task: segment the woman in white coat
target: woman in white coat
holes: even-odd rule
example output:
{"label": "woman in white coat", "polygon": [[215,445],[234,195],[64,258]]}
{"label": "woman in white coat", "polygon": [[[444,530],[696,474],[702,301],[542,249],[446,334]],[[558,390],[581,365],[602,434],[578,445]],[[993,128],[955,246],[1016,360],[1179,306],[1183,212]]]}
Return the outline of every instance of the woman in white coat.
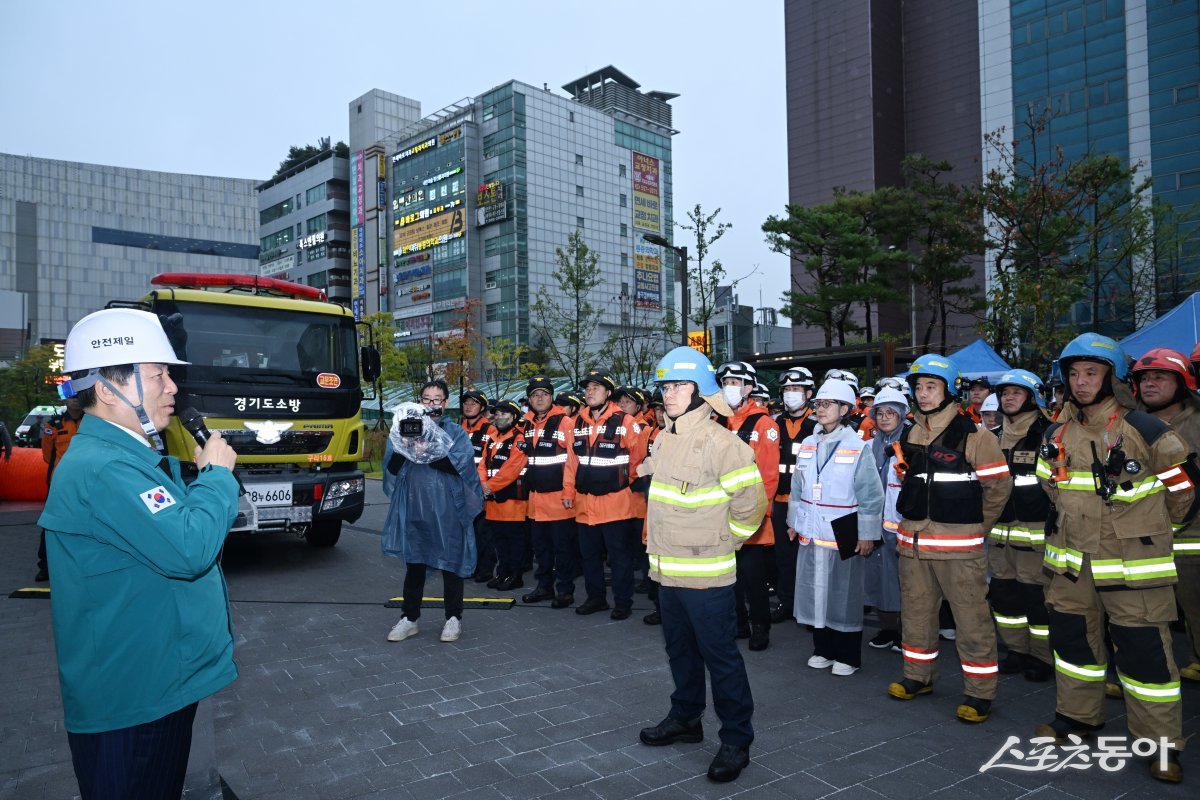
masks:
{"label": "woman in white coat", "polygon": [[[816,669],[832,668],[833,675],[850,676],[861,667],[865,557],[869,556],[881,535],[881,516],[885,498],[876,466],[866,443],[844,422],[855,408],[857,398],[851,385],[841,380],[828,380],[822,385],[813,402],[818,430],[803,441],[797,453],[788,518],[788,535],[798,541],[795,599],[796,622],[814,626],[814,653],[806,663]],[[846,534],[858,536],[851,557],[842,559],[834,532],[835,525]]]}

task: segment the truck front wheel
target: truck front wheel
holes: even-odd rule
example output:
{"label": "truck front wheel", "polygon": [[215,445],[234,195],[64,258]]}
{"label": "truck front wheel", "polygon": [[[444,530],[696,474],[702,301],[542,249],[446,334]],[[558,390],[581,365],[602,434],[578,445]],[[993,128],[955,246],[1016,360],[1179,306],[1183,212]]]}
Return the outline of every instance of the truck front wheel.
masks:
{"label": "truck front wheel", "polygon": [[314,521],[305,535],[305,539],[310,546],[325,548],[334,547],[340,538],[342,520],[332,521]]}

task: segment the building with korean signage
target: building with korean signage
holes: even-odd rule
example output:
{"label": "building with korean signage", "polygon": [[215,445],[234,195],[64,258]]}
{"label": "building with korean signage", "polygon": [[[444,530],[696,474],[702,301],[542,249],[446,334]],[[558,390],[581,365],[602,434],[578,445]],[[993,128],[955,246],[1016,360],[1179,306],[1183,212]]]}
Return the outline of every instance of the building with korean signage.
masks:
{"label": "building with korean signage", "polygon": [[460,325],[464,307],[477,309],[483,334],[535,347],[538,343],[531,325],[531,308],[543,287],[555,291],[556,249],[566,247],[571,232],[580,231],[589,249],[598,254],[602,280],[589,299],[602,310],[595,343],[598,347],[612,330],[659,323],[665,314],[677,314],[677,292],[664,268],[663,249],[643,243],[643,233],[672,236],[671,157],[670,93],[639,91],[638,84],[611,66],[563,86],[569,97],[512,80],[419,121],[387,141],[391,229],[390,300],[399,341],[415,341],[448,333]]}

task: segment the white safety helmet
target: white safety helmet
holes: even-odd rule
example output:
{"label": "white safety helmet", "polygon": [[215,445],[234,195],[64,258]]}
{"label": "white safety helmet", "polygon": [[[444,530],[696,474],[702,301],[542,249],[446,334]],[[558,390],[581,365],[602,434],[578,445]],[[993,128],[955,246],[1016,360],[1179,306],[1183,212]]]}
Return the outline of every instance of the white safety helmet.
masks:
{"label": "white safety helmet", "polygon": [[[147,311],[123,308],[114,308],[93,312],[77,322],[68,335],[64,357],[64,372],[68,373],[129,364],[152,363],[179,365],[188,363],[178,359],[157,316]],[[75,381],[76,389],[88,388]]]}
{"label": "white safety helmet", "polygon": [[726,377],[734,377],[740,379],[745,383],[754,386],[757,382],[757,376],[756,369],[751,365],[742,361],[732,361],[721,364],[716,372],[717,380],[720,384]]}
{"label": "white safety helmet", "polygon": [[815,401],[826,400],[833,400],[839,403],[844,404],[852,408],[856,405],[857,397],[853,388],[847,381],[836,379],[825,380],[819,389],[814,399]]}
{"label": "white safety helmet", "polygon": [[875,397],[874,403],[869,411],[869,415],[874,420],[878,411],[884,406],[889,405],[894,405],[902,408],[901,417],[906,416],[910,408],[909,403],[905,395],[896,389],[889,386],[879,390]]}
{"label": "white safety helmet", "polygon": [[[156,449],[162,450],[162,439],[145,410],[140,364],[184,365],[188,363],[177,357],[158,317],[152,313],[136,309],[114,308],[95,312],[78,321],[68,334],[64,356],[64,371],[68,374],[85,371],[86,375],[64,381],[59,388],[60,395],[65,399],[102,382],[135,412],[143,432]],[[101,368],[128,365],[134,365],[133,377],[137,392],[137,400],[131,400],[99,373]]]}
{"label": "white safety helmet", "polygon": [[811,371],[801,366],[797,366],[784,371],[779,378],[779,384],[781,388],[796,386],[811,390],[816,387]]}
{"label": "white safety helmet", "polygon": [[999,402],[997,394],[993,393],[988,395],[982,402],[979,410],[981,413],[986,412],[994,412],[999,411]]}

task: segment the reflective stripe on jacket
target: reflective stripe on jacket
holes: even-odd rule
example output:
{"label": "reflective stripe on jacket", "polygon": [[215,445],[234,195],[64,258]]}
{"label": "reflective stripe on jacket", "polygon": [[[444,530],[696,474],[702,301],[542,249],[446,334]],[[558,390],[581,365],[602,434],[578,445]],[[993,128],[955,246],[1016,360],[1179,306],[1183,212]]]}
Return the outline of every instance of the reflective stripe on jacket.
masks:
{"label": "reflective stripe on jacket", "polygon": [[711,410],[707,403],[681,416],[656,436],[652,456],[641,464],[638,475],[652,475],[647,512],[647,549],[652,577],[666,587],[705,588],[732,585],[737,577],[735,552],[758,528],[767,508],[767,498],[752,449],[709,417]]}

